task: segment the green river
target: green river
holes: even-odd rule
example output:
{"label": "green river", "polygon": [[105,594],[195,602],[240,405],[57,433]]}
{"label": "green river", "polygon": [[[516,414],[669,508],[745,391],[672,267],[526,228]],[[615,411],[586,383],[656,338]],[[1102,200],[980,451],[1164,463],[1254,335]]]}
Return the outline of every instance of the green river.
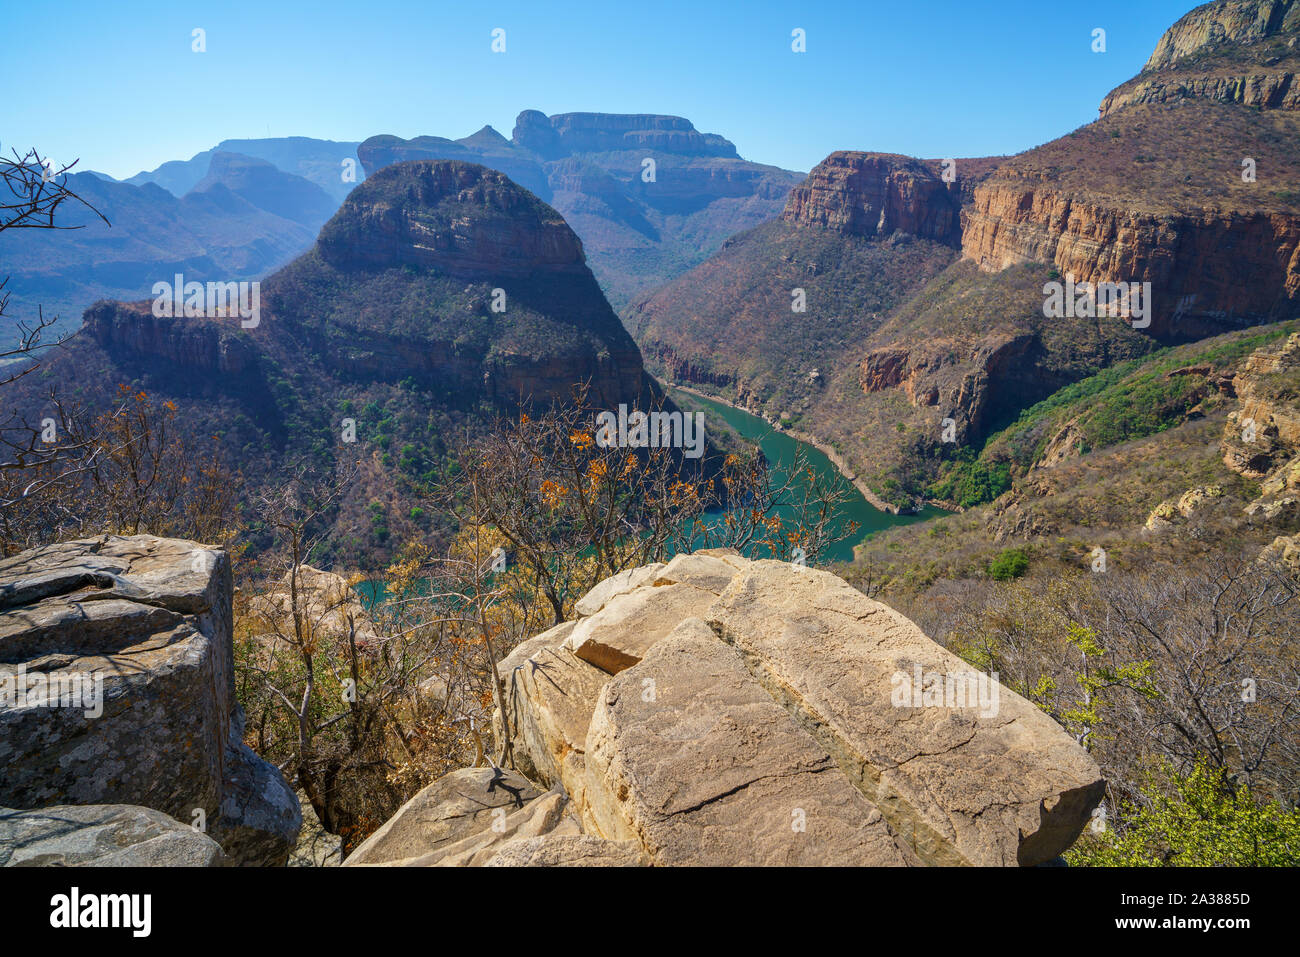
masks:
{"label": "green river", "polygon": [[852,561],[854,547],[873,533],[892,526],[913,524],[945,513],[939,509],[928,505],[916,514],[896,515],[877,509],[869,503],[852,483],[848,482],[825,454],[816,448],[774,429],[763,419],[729,405],[691,393],[685,400],[703,408],[705,412],[706,435],[712,418],[716,417],[747,441],[757,444],[773,466],[775,482],[783,482],[788,468],[801,448],[805,452],[808,464],[823,477],[839,482],[848,491],[848,497],[842,504],[834,526],[840,532],[855,521],[858,527],[852,534],[837,542],[818,558],[818,564]]}

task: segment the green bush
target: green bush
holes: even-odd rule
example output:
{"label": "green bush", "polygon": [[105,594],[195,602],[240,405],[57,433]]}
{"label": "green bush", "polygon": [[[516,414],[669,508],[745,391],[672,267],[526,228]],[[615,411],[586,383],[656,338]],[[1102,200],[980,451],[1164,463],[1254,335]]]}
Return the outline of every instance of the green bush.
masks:
{"label": "green bush", "polygon": [[1091,827],[1064,857],[1071,866],[1236,866],[1295,866],[1300,864],[1300,809],[1285,809],[1278,804],[1258,802],[1246,786],[1232,787],[1221,770],[1199,765],[1183,777],[1167,766],[1161,772],[1164,782],[1154,778],[1141,788],[1141,805],[1125,802],[1115,821],[1095,833]]}
{"label": "green bush", "polygon": [[1024,548],[1008,548],[1003,551],[991,561],[988,567],[988,571],[991,577],[999,581],[1007,581],[1021,576],[1027,571],[1029,564],[1029,556]]}

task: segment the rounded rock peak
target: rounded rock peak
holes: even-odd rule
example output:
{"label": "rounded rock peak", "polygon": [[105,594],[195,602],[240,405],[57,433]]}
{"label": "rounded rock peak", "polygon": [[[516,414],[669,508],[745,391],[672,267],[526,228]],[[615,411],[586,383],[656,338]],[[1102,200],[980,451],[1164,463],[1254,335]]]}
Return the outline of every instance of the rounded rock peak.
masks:
{"label": "rounded rock peak", "polygon": [[526,274],[539,270],[583,270],[586,264],[581,242],[558,212],[502,173],[477,164],[451,160],[418,160],[386,166],[357,186],[340,209],[322,230],[317,245],[323,259],[341,269],[413,266],[461,276]]}

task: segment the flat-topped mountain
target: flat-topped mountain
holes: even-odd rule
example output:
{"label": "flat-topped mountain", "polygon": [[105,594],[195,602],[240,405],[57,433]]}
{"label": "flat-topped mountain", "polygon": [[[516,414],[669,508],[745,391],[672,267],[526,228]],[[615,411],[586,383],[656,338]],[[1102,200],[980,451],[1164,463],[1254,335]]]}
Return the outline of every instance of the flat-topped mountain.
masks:
{"label": "flat-topped mountain", "polygon": [[519,114],[510,140],[488,126],[458,141],[429,135],[406,140],[393,136],[374,136],[356,149],[368,175],[394,162],[416,159],[461,159],[499,170],[559,210],[581,238],[592,268],[613,305],[620,308],[634,296],[676,277],[717,249],[727,237],[779,215],[789,189],[801,178],[800,174],[741,159],[732,143],[719,135],[700,132],[685,118],[647,114],[568,113],[550,116],[529,109]]}
{"label": "flat-topped mountain", "polygon": [[[649,396],[654,385],[644,374],[638,349],[605,299],[584,260],[582,244],[556,211],[497,171],[455,161],[424,161],[388,166],[359,186],[324,228],[313,248],[260,284],[260,315],[255,318],[155,315],[155,302],[100,302],[86,313],[86,326],[58,355],[13,386],[16,406],[36,421],[51,385],[64,397],[103,407],[120,382],[177,405],[192,435],[219,435],[251,481],[270,481],[288,459],[302,455],[320,464],[358,460],[365,476],[350,493],[353,516],[378,499],[390,504],[382,536],[354,535],[345,547],[347,561],[364,567],[381,553],[389,532],[407,537],[427,531],[410,516],[414,481],[438,477],[450,443],[529,402],[570,401],[575,385],[589,384],[591,403],[614,408]],[[355,422],[356,443],[341,438],[344,418]]]}

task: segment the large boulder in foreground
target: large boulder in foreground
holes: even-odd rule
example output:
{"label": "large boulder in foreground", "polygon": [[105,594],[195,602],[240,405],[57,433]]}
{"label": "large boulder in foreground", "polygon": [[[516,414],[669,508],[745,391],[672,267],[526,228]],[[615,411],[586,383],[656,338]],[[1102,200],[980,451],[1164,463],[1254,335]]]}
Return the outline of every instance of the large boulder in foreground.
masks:
{"label": "large boulder in foreground", "polygon": [[219,867],[226,862],[220,846],[206,835],[154,809],[122,805],[68,805],[25,811],[0,807],[0,867],[40,866],[193,867]]}
{"label": "large boulder in foreground", "polygon": [[1074,841],[1103,795],[1104,781],[1093,759],[1041,710],[928,639],[910,620],[857,591],[832,574],[773,561],[759,561],[731,585],[711,611],[710,622],[719,637],[740,652],[758,682],[809,729],[846,774],[928,863],[991,865],[1037,864],[1051,860]]}
{"label": "large boulder in foreground", "polygon": [[1102,796],[1105,783],[1094,761],[1072,738],[1033,705],[931,641],[910,621],[828,573],[776,561],[747,561],[734,552],[718,550],[679,558],[651,572],[627,572],[578,603],[579,617],[521,645],[501,664],[515,765],[541,784],[566,791],[585,836],[638,846],[642,861],[658,864],[1036,865],[1050,862],[1075,841]]}
{"label": "large boulder in foreground", "polygon": [[139,535],[83,539],[31,550],[0,561],[0,779],[0,806],[32,811],[56,805],[136,805],[161,811],[187,825],[198,825],[217,841],[233,864],[283,864],[297,838],[302,813],[282,774],[241,743],[243,717],[234,696],[230,565],[224,552],[186,541]]}
{"label": "large boulder in foreground", "polygon": [[396,814],[371,835],[348,856],[344,865],[381,864],[433,854],[461,840],[490,828],[494,823],[539,797],[540,793],[529,781],[516,773],[486,767],[463,769],[445,775],[424,788],[399,809]]}

